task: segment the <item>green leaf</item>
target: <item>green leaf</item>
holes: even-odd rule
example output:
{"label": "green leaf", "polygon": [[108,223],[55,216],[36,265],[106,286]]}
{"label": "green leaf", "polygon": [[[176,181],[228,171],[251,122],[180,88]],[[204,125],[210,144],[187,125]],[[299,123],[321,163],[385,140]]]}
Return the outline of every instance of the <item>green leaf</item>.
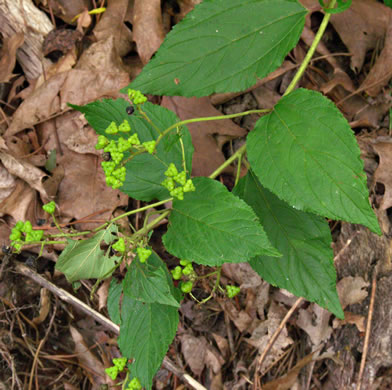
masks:
{"label": "green leaf", "polygon": [[324,12],[332,14],[335,14],[340,13],[346,10],[351,6],[352,2],[352,0],[337,0],[337,7],[333,8],[329,8],[324,4],[324,0],[319,0],[320,5],[323,7]]}
{"label": "green leaf", "polygon": [[132,262],[127,272],[123,282],[124,288],[124,293],[131,298],[137,300],[147,303],[159,303],[176,307],[180,306],[178,301],[172,296],[173,283],[167,270],[166,266],[160,258],[153,252],[145,263],[140,263],[137,256]]}
{"label": "green leaf", "polygon": [[[120,190],[135,199],[149,201],[155,198],[161,200],[168,198],[170,193],[160,184],[166,177],[164,173],[172,161],[178,169],[182,171],[182,148],[176,130],[174,130],[163,138],[157,148],[157,153],[153,155],[146,153],[137,156],[125,165],[127,170],[126,179]],[[165,108],[148,102],[142,105],[142,109],[156,127],[145,120],[137,110],[130,116],[125,112],[130,103],[123,99],[112,100],[108,98],[82,106],[69,105],[74,109],[84,113],[86,118],[89,123],[99,135],[105,135],[109,139],[116,139],[120,136],[112,136],[105,134],[105,130],[113,120],[119,126],[125,118],[131,125],[131,134],[136,132],[141,143],[157,139],[159,135],[158,128],[161,132],[170,126],[179,121],[178,117],[171,111]],[[187,170],[191,173],[192,163],[193,147],[189,130],[183,125],[180,129],[185,152]],[[130,154],[125,154],[126,159]]]}
{"label": "green leaf", "polygon": [[120,300],[123,289],[122,287],[122,283],[117,281],[114,277],[111,281],[108,294],[107,303],[107,307],[110,318],[114,323],[119,325],[121,320],[120,315]]}
{"label": "green leaf", "polygon": [[344,316],[336,290],[336,274],[333,262],[333,252],[331,248],[331,236],[329,226],[324,218],[295,209],[288,205],[262,186],[253,173],[249,172],[238,184],[233,192],[238,195],[250,205],[260,219],[273,245],[284,255],[278,259],[268,256],[257,256],[250,261],[252,268],[264,279],[274,285],[287,290],[298,296],[304,297],[331,311],[339,318],[343,318]]}
{"label": "green leaf", "polygon": [[113,270],[116,263],[120,258],[115,256],[106,256],[104,252],[100,249],[101,242],[111,243],[116,238],[113,234],[117,232],[117,226],[111,225],[106,229],[95,234],[92,238],[78,241],[67,239],[68,244],[60,256],[56,264],[55,268],[64,273],[67,279],[71,283],[83,279],[99,278],[108,277]]}
{"label": "green leaf", "polygon": [[205,1],[193,9],[168,35],[153,59],[145,66],[140,74],[131,84],[132,88],[139,89],[146,93],[176,96],[206,96],[216,92],[227,92],[244,90],[279,67],[290,50],[297,44],[303,28],[307,11],[303,6],[292,1],[282,0],[217,0],[213,1]]}
{"label": "green leaf", "polygon": [[131,367],[131,371],[133,376],[138,378],[143,386],[147,389],[151,389],[152,385],[152,379],[159,368],[168,349],[175,336],[179,320],[178,312],[176,308],[172,306],[155,303],[144,303],[124,295],[121,310],[121,320],[120,333],[118,342],[122,355],[130,359],[135,359]]}
{"label": "green leaf", "polygon": [[167,233],[163,237],[163,241],[167,250],[177,257],[190,260],[196,263],[212,266],[217,266],[226,263],[237,263],[249,261],[254,256],[264,254],[272,256],[280,256],[279,252],[271,245],[264,231],[251,207],[228,191],[220,182],[206,178],[200,177],[192,179],[197,190],[191,193],[187,193],[182,201],[174,200]]}
{"label": "green leaf", "polygon": [[384,0],[384,4],[389,7],[392,8],[392,0]]}
{"label": "green leaf", "polygon": [[252,168],[262,184],[296,209],[311,212],[334,219],[365,225],[375,232],[381,234],[377,219],[369,203],[365,175],[359,149],[354,135],[347,121],[332,102],[318,92],[302,89],[297,90],[282,98],[271,113],[259,119],[253,131],[248,135],[247,142],[248,158]]}

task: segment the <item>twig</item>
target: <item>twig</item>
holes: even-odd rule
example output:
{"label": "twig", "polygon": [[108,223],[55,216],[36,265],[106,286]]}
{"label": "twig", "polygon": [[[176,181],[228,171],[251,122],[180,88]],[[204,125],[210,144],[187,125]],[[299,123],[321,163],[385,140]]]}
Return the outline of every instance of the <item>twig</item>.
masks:
{"label": "twig", "polygon": [[371,293],[369,309],[367,321],[364,345],[361,361],[359,374],[357,383],[356,390],[360,390],[361,389],[364,370],[367,356],[371,331],[371,325],[374,309],[375,296],[377,284],[377,273],[378,272],[374,271],[372,283],[372,291]]}
{"label": "twig", "polygon": [[[16,263],[15,270],[30,278],[50,291],[64,301],[76,307],[86,314],[94,318],[94,320],[98,322],[109,330],[118,335],[120,331],[120,327],[98,312],[91,308],[83,302],[65,290],[58,287],[36,272],[32,269],[21,263]],[[189,375],[185,373],[168,358],[166,356],[163,361],[163,365],[165,368],[173,373],[189,386],[196,390],[208,390]]]}
{"label": "twig", "polygon": [[266,356],[279,336],[284,327],[290,318],[291,316],[300,304],[302,303],[303,299],[302,297],[301,297],[297,299],[297,300],[288,312],[281,322],[279,326],[274,333],[267,345],[260,357],[255,369],[254,390],[258,390],[257,389],[259,385],[259,377],[258,373]]}

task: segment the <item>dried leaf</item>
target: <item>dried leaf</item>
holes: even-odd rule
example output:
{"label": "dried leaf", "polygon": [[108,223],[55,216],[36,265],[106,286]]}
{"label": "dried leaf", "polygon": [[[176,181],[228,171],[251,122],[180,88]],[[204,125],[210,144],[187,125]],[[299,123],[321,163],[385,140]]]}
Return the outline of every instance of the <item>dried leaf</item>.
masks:
{"label": "dried leaf", "polygon": [[88,9],[89,5],[89,0],[49,0],[52,11],[54,15],[64,20],[67,24],[71,24],[75,16],[81,13],[86,9]]}
{"label": "dried leaf", "polygon": [[110,278],[106,279],[104,281],[98,289],[97,291],[98,299],[98,309],[101,310],[105,307],[106,307],[109,289],[110,283],[111,282]]}
{"label": "dried leaf", "polygon": [[249,263],[225,263],[222,267],[223,274],[229,278],[237,284],[241,286],[241,289],[255,288],[261,285],[262,281],[260,277],[252,268]]}
{"label": "dried leaf", "polygon": [[104,370],[105,368],[99,359],[90,351],[83,338],[80,332],[74,327],[70,326],[71,335],[75,345],[74,351],[78,359],[82,366],[86,368],[84,371],[86,376],[88,377],[90,381],[93,385],[109,384],[113,384],[115,383],[108,378],[108,376],[106,380]]}
{"label": "dried leaf", "polygon": [[9,172],[4,166],[4,165],[0,164],[0,203],[10,196],[11,194],[14,190],[16,185],[16,181],[15,177],[11,174]]}
{"label": "dried leaf", "polygon": [[340,280],[337,284],[337,290],[341,304],[343,310],[349,305],[362,302],[368,295],[368,291],[366,289],[370,284],[361,277],[356,277],[348,276]]}
{"label": "dried leaf", "polygon": [[8,137],[44,121],[53,116],[57,115],[63,111],[68,110],[67,103],[82,105],[103,96],[108,95],[127,85],[129,81],[128,75],[124,72],[123,73],[104,71],[96,71],[72,69],[72,70],[55,75],[30,95],[26,99],[15,112],[10,125],[5,134]]}
{"label": "dried leaf", "polygon": [[307,333],[310,338],[313,345],[317,347],[323,342],[326,342],[330,337],[332,333],[332,329],[329,325],[329,320],[331,316],[331,313],[317,305],[313,303],[305,310],[303,309],[299,311],[298,319],[296,324]]}
{"label": "dried leaf", "polygon": [[250,326],[253,320],[246,311],[242,310],[238,310],[232,301],[233,300],[225,300],[223,306],[223,308],[238,329],[241,333],[248,329]]}
{"label": "dried leaf", "polygon": [[[241,137],[246,135],[246,131],[230,120],[226,119],[224,120],[193,123],[187,125],[192,135],[192,140],[195,150],[193,160],[192,174],[195,176],[207,176],[210,174],[226,160],[220,147],[213,136],[222,136],[221,144],[230,139]],[[207,97],[199,98],[169,97],[163,97],[161,105],[174,111],[181,120],[198,117],[223,115],[222,113],[213,107]]]}
{"label": "dried leaf", "polygon": [[24,34],[21,32],[16,33],[9,38],[4,38],[2,47],[0,53],[0,83],[9,82],[14,75],[12,72],[15,66],[16,58],[16,52],[19,47],[24,43]]}
{"label": "dried leaf", "polygon": [[373,144],[373,148],[379,156],[380,161],[379,165],[376,170],[374,176],[374,182],[378,182],[383,184],[385,188],[385,191],[379,208],[382,210],[386,210],[392,207],[392,140],[381,142],[377,142]]}
{"label": "dried leaf", "polygon": [[[287,311],[283,306],[277,305],[273,300],[268,311],[268,319],[260,323],[253,331],[250,338],[245,339],[249,344],[259,349],[260,353],[264,350],[272,336],[279,326]],[[261,370],[262,372],[281,356],[289,345],[293,344],[293,340],[288,335],[287,327],[284,327],[281,332],[264,361]]]}
{"label": "dried leaf", "polygon": [[205,366],[205,362],[207,341],[204,337],[195,337],[191,335],[187,334],[180,335],[181,345],[181,350],[185,360],[194,374],[200,376]]}
{"label": "dried leaf", "polygon": [[0,216],[10,215],[15,221],[23,220],[22,221],[28,220],[35,221],[35,215],[34,213],[36,201],[36,193],[27,183],[23,181],[18,179],[14,190],[7,198],[0,203]]}
{"label": "dried leaf", "polygon": [[376,61],[374,65],[371,69],[363,82],[361,86],[361,90],[364,89],[367,94],[374,97],[378,95],[382,90],[383,87],[387,85],[392,76],[392,12],[390,12],[390,17],[384,41],[384,47]]}
{"label": "dried leaf", "polygon": [[23,160],[19,160],[7,153],[0,151],[0,159],[4,166],[8,171],[11,174],[22,179],[27,182],[30,186],[38,191],[42,195],[43,200],[48,201],[49,197],[43,185],[43,179],[48,177],[47,175],[39,169],[27,162]]}
{"label": "dried leaf", "polygon": [[114,36],[115,40],[116,48],[118,55],[122,57],[126,55],[131,49],[134,44],[132,44],[132,33],[125,23],[128,8],[132,8],[132,3],[128,0],[113,0],[108,2],[106,10],[99,21],[93,32],[98,41],[105,40],[111,36]]}
{"label": "dried leaf", "polygon": [[300,370],[308,364],[313,361],[313,356],[315,352],[314,352],[307,355],[303,358],[285,375],[275,380],[269,382],[262,386],[262,390],[289,390],[295,383],[299,374]]}
{"label": "dried leaf", "polygon": [[40,307],[38,316],[33,318],[32,322],[37,325],[41,323],[45,320],[49,313],[51,305],[50,302],[50,294],[49,290],[45,288],[41,288],[40,293]]}
{"label": "dried leaf", "polygon": [[144,64],[148,62],[152,56],[160,46],[164,38],[164,33],[162,21],[161,6],[161,0],[152,0],[148,1],[142,0],[135,0],[133,19],[133,31],[134,35],[133,38],[136,43],[139,56]]}
{"label": "dried leaf", "polygon": [[344,320],[341,320],[337,318],[334,319],[333,324],[333,328],[335,329],[347,324],[355,324],[359,332],[363,332],[364,333],[366,329],[365,324],[365,317],[361,315],[356,314],[349,312],[346,311]]}
{"label": "dried leaf", "polygon": [[378,41],[382,41],[384,37],[389,22],[389,18],[392,13],[392,9],[378,2],[371,0],[357,0],[352,2],[352,6],[344,12],[332,15],[330,21],[344,43],[352,55],[351,60],[351,67],[355,72],[359,72],[362,68],[366,53],[377,46]]}

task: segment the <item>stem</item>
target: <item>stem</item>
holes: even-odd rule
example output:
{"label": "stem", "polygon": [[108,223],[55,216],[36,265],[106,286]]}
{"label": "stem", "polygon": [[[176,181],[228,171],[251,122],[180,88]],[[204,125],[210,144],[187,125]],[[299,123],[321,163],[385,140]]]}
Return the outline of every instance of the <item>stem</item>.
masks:
{"label": "stem", "polygon": [[234,187],[235,186],[237,185],[240,178],[241,168],[242,163],[242,159],[243,155],[241,154],[238,158],[237,166],[237,170],[236,175]]}
{"label": "stem", "polygon": [[139,112],[143,117],[150,125],[156,129],[159,134],[162,134],[161,130],[155,125],[147,115],[142,109],[139,104],[138,106],[137,104],[137,108]]}
{"label": "stem", "polygon": [[[169,201],[173,200],[173,198],[169,198],[137,209],[132,210],[114,218],[108,221],[91,231],[86,231],[74,233],[49,235],[49,237],[53,238],[58,237],[75,237],[85,235],[92,233],[94,233],[104,228],[110,224],[118,220],[127,216],[159,206],[164,204]],[[58,243],[57,240],[56,243]]]}
{"label": "stem", "polygon": [[[299,80],[302,76],[306,69],[324,33],[329,21],[331,14],[329,13],[325,13],[324,17],[317,33],[312,44],[307,53],[303,61],[300,66],[291,82],[287,88],[283,96],[285,96],[291,92],[295,87]],[[331,0],[328,8],[334,8],[335,4],[336,4],[336,0]]]}
{"label": "stem", "polygon": [[177,128],[183,125],[191,123],[208,121],[217,120],[230,119],[256,113],[265,113],[271,111],[271,109],[259,109],[255,110],[250,110],[243,112],[234,114],[217,116],[207,117],[194,118],[181,121],[176,123],[165,129],[157,139],[156,143],[158,146],[158,144],[165,135],[175,128]]}
{"label": "stem", "polygon": [[222,164],[210,175],[209,174],[209,178],[213,179],[217,177],[222,171],[234,161],[244,154],[246,150],[246,144],[245,144],[239,148],[233,155]]}
{"label": "stem", "polygon": [[135,237],[142,236],[146,234],[155,227],[158,223],[169,215],[171,211],[171,209],[169,209],[162,213],[162,214],[147,225],[134,234],[131,238],[131,240]]}
{"label": "stem", "polygon": [[64,233],[57,221],[54,215],[54,212],[52,215],[52,219],[57,229],[64,235]]}

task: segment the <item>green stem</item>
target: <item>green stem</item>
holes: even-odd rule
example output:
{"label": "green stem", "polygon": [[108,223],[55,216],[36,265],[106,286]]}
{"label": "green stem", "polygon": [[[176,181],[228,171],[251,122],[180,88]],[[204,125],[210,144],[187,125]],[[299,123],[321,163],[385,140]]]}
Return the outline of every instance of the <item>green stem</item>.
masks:
{"label": "green stem", "polygon": [[234,161],[244,154],[246,150],[246,144],[245,144],[239,148],[233,155],[217,168],[213,173],[209,175],[209,178],[213,179],[217,177],[222,171]]}
{"label": "green stem", "polygon": [[[313,42],[300,66],[291,82],[287,88],[283,96],[284,96],[292,92],[299,80],[302,76],[306,69],[324,33],[329,21],[331,14],[329,13],[325,13],[324,17],[317,33],[315,37]],[[336,0],[331,0],[330,5],[329,3],[329,8],[334,8],[335,4],[336,4]]]}
{"label": "green stem", "polygon": [[139,104],[138,106],[137,104],[137,108],[139,112],[143,117],[150,125],[156,129],[159,134],[162,134],[161,130],[155,125],[147,115],[142,109]]}
{"label": "green stem", "polygon": [[208,117],[193,118],[181,121],[176,123],[165,129],[157,139],[156,144],[158,145],[162,138],[172,130],[181,126],[184,125],[191,123],[209,121],[217,120],[230,119],[247,115],[259,113],[265,113],[271,111],[271,109],[258,109],[256,110],[249,110],[244,112],[233,114]]}
{"label": "green stem", "polygon": [[64,235],[64,233],[57,221],[54,215],[54,212],[52,215],[52,219],[56,227],[60,232],[61,233]]}
{"label": "green stem", "polygon": [[92,233],[95,233],[102,229],[106,227],[110,224],[120,219],[149,209],[152,208],[165,204],[165,203],[173,200],[173,198],[170,198],[163,200],[143,207],[129,211],[108,221],[91,231],[86,231],[74,233],[70,233],[62,235],[63,234],[56,234],[50,235],[48,236],[52,238],[59,237],[75,237],[85,235]]}
{"label": "green stem", "polygon": [[151,230],[161,221],[169,215],[171,211],[171,209],[169,209],[164,212],[158,217],[144,227],[138,231],[133,235],[132,234],[131,240],[133,240],[135,238],[137,238],[146,234]]}
{"label": "green stem", "polygon": [[238,158],[237,166],[237,170],[236,175],[234,187],[235,186],[237,185],[240,178],[241,171],[242,159],[243,155],[241,154]]}

